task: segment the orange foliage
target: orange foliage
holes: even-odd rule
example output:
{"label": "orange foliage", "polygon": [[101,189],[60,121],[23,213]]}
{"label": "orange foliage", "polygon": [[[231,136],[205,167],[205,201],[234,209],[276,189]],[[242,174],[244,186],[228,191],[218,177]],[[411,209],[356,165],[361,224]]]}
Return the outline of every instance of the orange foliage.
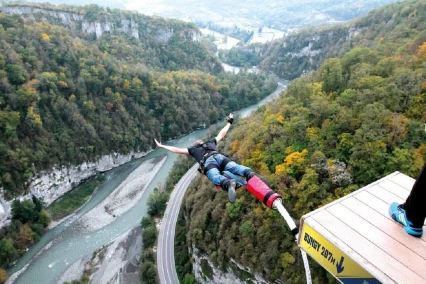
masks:
{"label": "orange foliage", "polygon": [[232,144],[232,152],[237,152],[237,150],[238,150],[240,146],[240,142],[239,140],[235,140]]}
{"label": "orange foliage", "polygon": [[424,61],[426,61],[426,42],[424,42],[419,48],[417,54],[418,57]]}
{"label": "orange foliage", "polygon": [[302,150],[302,152],[297,151],[289,153],[293,149],[289,146],[286,150],[287,157],[284,159],[284,163],[277,165],[275,169],[275,174],[290,174],[290,175],[297,172],[298,171],[303,169],[305,164],[308,151],[307,149]]}
{"label": "orange foliage", "polygon": [[266,124],[278,124],[283,125],[284,123],[284,117],[280,114],[270,114],[266,116],[264,121],[265,121]]}
{"label": "orange foliage", "polygon": [[50,39],[49,35],[48,35],[45,33],[42,34],[42,39],[46,41],[49,41]]}
{"label": "orange foliage", "polygon": [[308,153],[308,151],[309,150],[305,149],[301,152],[294,152],[287,156],[284,161],[285,161],[286,165],[291,166],[299,166],[303,164]]}
{"label": "orange foliage", "polygon": [[414,152],[413,157],[414,155],[414,167],[419,173],[423,166],[426,161],[426,144],[421,144]]}
{"label": "orange foliage", "polygon": [[65,88],[69,87],[68,86],[66,82],[64,81],[60,81],[57,83],[61,86],[59,87]]}
{"label": "orange foliage", "polygon": [[252,150],[251,153],[250,158],[246,159],[246,161],[245,163],[249,166],[255,168],[260,168],[264,158],[264,152],[258,149],[262,149],[262,148],[257,146],[256,149]]}
{"label": "orange foliage", "polygon": [[27,84],[32,86],[36,86],[38,84],[38,80],[36,79],[31,79]]}
{"label": "orange foliage", "polygon": [[310,139],[317,137],[319,132],[320,132],[320,129],[316,127],[308,127],[306,130],[306,136]]}
{"label": "orange foliage", "polygon": [[32,106],[31,105],[28,109],[28,115],[33,119],[36,124],[37,125],[41,127],[42,125],[42,123],[40,115],[34,112],[34,107]]}
{"label": "orange foliage", "polygon": [[275,174],[278,175],[282,173],[284,173],[284,174],[288,172],[288,170],[285,164],[280,164],[276,166],[275,170]]}
{"label": "orange foliage", "polygon": [[125,78],[123,85],[123,89],[129,89],[130,85],[129,81],[126,79]]}
{"label": "orange foliage", "polygon": [[321,82],[317,82],[312,84],[312,94],[315,95],[324,95],[324,93],[322,91],[323,83]]}
{"label": "orange foliage", "polygon": [[8,279],[7,274],[7,272],[3,269],[0,268],[0,282],[4,282]]}
{"label": "orange foliage", "polygon": [[259,218],[263,216],[264,211],[261,206],[256,206],[253,210],[255,216],[257,216]]}
{"label": "orange foliage", "polygon": [[278,114],[277,118],[278,124],[279,122],[282,126],[284,123],[284,118],[282,114]]}
{"label": "orange foliage", "polygon": [[106,108],[109,112],[110,111],[112,110],[114,106],[111,102],[107,102],[106,104]]}

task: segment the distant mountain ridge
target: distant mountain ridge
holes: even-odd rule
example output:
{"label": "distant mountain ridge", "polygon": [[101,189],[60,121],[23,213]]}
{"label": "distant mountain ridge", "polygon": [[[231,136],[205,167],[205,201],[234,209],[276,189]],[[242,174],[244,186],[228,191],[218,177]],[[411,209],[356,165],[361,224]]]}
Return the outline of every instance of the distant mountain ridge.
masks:
{"label": "distant mountain ridge", "polygon": [[[152,28],[143,30],[143,24],[140,25],[141,19],[149,20],[146,16],[134,13],[129,13],[125,16],[117,18],[110,14],[104,15],[100,18],[92,19],[86,15],[81,13],[57,9],[40,8],[32,6],[10,5],[0,8],[0,12],[12,15],[16,14],[28,19],[47,21],[69,27],[73,31],[80,30],[88,34],[95,34],[96,38],[100,38],[102,34],[106,33],[119,32],[130,35],[138,39],[149,34],[156,40],[166,42],[170,39],[173,34],[173,29],[164,27],[157,29]],[[180,22],[189,29],[182,35],[188,40],[199,41],[201,36],[200,31],[194,26]]]}
{"label": "distant mountain ridge", "polygon": [[398,0],[310,0],[292,1],[288,0],[280,1],[276,0],[260,1],[247,1],[243,0],[227,1],[222,0],[218,1],[194,0],[165,0],[163,1],[142,1],[138,3],[127,1],[129,2],[123,4],[129,8],[153,15],[159,15],[165,17],[183,19],[195,22],[213,23],[217,25],[227,26],[231,27],[235,25],[242,29],[256,30],[262,27],[268,27],[277,29],[283,31],[289,31],[302,28],[329,25],[339,22],[349,20],[365,14],[371,10],[390,3],[396,2]]}
{"label": "distant mountain ridge", "polygon": [[[405,1],[400,3],[394,3],[372,11],[367,15],[349,22],[333,26],[316,29],[305,29],[287,36],[282,39],[265,44],[257,44],[233,48],[229,51],[222,51],[220,58],[226,63],[237,66],[256,65],[265,70],[271,71],[280,77],[291,80],[317,69],[325,59],[332,57],[339,57],[356,45],[371,47],[379,44],[386,45],[391,45],[393,41],[406,38],[410,32],[415,33],[421,32],[423,24],[426,20],[423,3],[419,1]],[[408,4],[413,6],[413,10],[405,10],[401,8]],[[412,31],[404,30],[404,26],[410,26]]]}

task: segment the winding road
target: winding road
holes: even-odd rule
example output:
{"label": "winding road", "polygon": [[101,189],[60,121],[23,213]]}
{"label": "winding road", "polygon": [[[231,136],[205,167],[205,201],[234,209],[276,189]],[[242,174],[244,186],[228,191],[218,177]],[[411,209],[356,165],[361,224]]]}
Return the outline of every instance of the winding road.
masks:
{"label": "winding road", "polygon": [[197,173],[198,163],[191,167],[188,171],[180,180],[176,185],[170,197],[162,222],[159,234],[157,256],[157,264],[160,281],[163,284],[174,284],[179,283],[175,267],[174,250],[174,245],[175,229],[181,203],[187,188],[198,172]]}

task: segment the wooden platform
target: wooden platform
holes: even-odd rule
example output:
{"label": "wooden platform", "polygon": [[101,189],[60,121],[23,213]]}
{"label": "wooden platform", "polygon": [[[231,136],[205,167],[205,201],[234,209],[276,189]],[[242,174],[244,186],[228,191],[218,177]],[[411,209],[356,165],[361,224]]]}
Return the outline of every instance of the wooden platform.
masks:
{"label": "wooden platform", "polygon": [[394,221],[388,213],[389,205],[393,202],[403,203],[409,194],[415,180],[399,172],[395,172],[353,193],[305,215],[301,219],[298,241],[298,245],[339,280],[343,283],[426,283],[426,234],[421,238],[416,238],[409,235],[403,230],[401,225]]}

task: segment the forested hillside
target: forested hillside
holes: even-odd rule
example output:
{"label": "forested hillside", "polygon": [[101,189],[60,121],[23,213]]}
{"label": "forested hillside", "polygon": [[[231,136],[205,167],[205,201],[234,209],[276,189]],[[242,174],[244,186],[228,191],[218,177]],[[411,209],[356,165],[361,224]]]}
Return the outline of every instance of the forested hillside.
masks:
{"label": "forested hillside", "polygon": [[[83,7],[40,5],[33,4],[30,8],[26,6],[7,5],[2,8],[10,8],[23,16],[0,14],[0,184],[7,199],[24,192],[26,181],[41,170],[48,169],[55,165],[74,165],[114,152],[146,151],[152,147],[154,137],[167,139],[188,133],[203,125],[213,123],[230,111],[249,105],[275,90],[276,83],[265,76],[245,73],[235,75],[223,73],[220,63],[199,38],[199,31],[194,25],[178,21],[144,16],[135,13],[106,9],[93,5]],[[82,28],[93,26],[104,27],[109,31],[99,34]],[[123,23],[137,31],[123,32]],[[73,23],[63,19],[77,19]]]}
{"label": "forested hillside", "polygon": [[[306,213],[358,189],[396,170],[415,178],[426,160],[426,136],[424,124],[426,120],[426,3],[422,1],[409,1],[385,7],[371,13],[356,23],[365,27],[362,33],[351,39],[351,49],[341,57],[326,59],[316,71],[292,82],[284,94],[277,100],[260,109],[247,119],[237,122],[223,149],[237,161],[255,169],[269,180],[274,188],[283,196],[286,208],[296,220]],[[194,244],[203,254],[207,254],[217,267],[227,269],[232,259],[266,278],[268,282],[304,283],[304,270],[300,254],[284,221],[278,213],[268,209],[244,190],[238,190],[238,198],[235,204],[227,203],[226,193],[216,191],[206,179],[202,178],[188,190],[181,214],[185,214],[186,228],[189,232],[187,243],[190,249]],[[327,273],[311,261],[314,283],[325,283],[333,281]],[[334,47],[336,54],[348,50],[348,42]]]}
{"label": "forested hillside", "polygon": [[418,40],[424,40],[426,36],[424,31],[426,24],[425,18],[426,10],[424,1],[410,0],[388,5],[372,11],[365,17],[328,28],[314,29],[308,29],[289,35],[282,39],[262,45],[258,44],[234,48],[228,51],[224,51],[219,55],[223,61],[235,66],[258,65],[267,70],[272,71],[280,77],[287,79],[294,79],[313,70],[317,70],[324,60],[331,57],[340,57],[356,46],[372,47],[380,45],[382,54],[392,54],[395,50],[395,44],[400,44],[407,41],[414,34],[423,33]]}

